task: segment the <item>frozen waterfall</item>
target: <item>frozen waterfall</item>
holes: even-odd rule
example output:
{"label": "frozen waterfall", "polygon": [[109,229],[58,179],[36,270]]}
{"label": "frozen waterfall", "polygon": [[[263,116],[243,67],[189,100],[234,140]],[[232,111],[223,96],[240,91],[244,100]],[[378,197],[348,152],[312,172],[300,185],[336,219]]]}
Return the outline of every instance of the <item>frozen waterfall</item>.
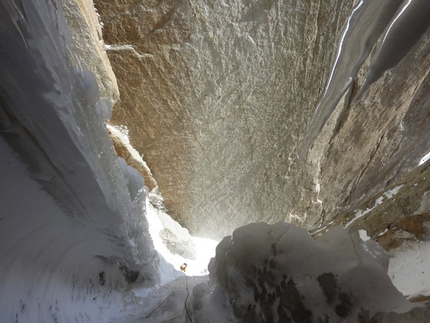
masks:
{"label": "frozen waterfall", "polygon": [[106,131],[104,122],[109,118],[111,108],[108,103],[99,99],[97,85],[92,74],[82,69],[59,4],[55,1],[22,1],[6,0],[0,2],[0,142],[1,156],[0,277],[0,322],[100,322],[100,314],[109,310],[104,298],[123,303],[127,284],[136,281],[152,285],[160,279],[157,267],[159,261],[148,232],[148,225],[144,215],[146,193],[142,178],[121,165]]}

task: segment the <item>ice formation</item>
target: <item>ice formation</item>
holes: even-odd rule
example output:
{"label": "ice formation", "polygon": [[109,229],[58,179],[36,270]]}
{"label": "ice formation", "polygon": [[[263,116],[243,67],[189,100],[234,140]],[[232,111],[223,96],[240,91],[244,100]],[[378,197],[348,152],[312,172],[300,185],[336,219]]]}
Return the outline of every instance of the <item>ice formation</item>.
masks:
{"label": "ice formation", "polygon": [[[414,317],[415,322],[428,322],[430,318],[430,311],[415,304],[408,302],[394,286],[387,275],[388,258],[383,249],[374,241],[362,241],[357,234],[350,235],[340,227],[335,228],[315,240],[306,230],[284,223],[271,225],[264,223],[255,223],[235,230],[232,235],[227,237],[218,245],[216,257],[210,266],[211,278],[215,288],[195,316],[198,322],[301,322],[383,322],[388,317],[396,316],[402,322],[410,322],[404,318]],[[218,313],[224,308],[223,319]],[[197,287],[203,289],[201,285]]]}
{"label": "ice formation", "polygon": [[[192,277],[178,271],[156,252],[153,241],[161,251],[163,243],[157,233],[162,230],[152,212],[146,219],[147,193],[140,175],[115,155],[104,124],[110,115],[110,105],[99,99],[97,85],[92,74],[82,69],[58,2],[49,0],[0,0],[0,190],[0,322],[257,322],[263,321],[306,322],[367,322],[373,317],[372,322],[407,322],[411,316],[418,322],[429,322],[425,308],[414,308],[393,286],[386,276],[386,258],[372,241],[364,242],[340,229],[336,229],[315,240],[304,230],[285,224],[254,224],[238,229],[218,245],[216,257],[211,262],[211,283],[206,276]],[[341,91],[347,84],[340,79],[352,73],[342,61],[345,52],[355,53],[349,39],[358,32],[347,28],[344,35],[345,49],[339,52],[337,67],[333,70],[331,82],[340,86]],[[363,5],[379,10],[375,3],[362,1],[356,10]],[[369,45],[361,44],[358,60]],[[189,274],[193,274],[193,263],[189,262]],[[351,26],[360,17],[352,15]],[[365,34],[374,42],[374,33]],[[202,240],[197,240],[198,255]],[[390,13],[393,7],[384,1]]]}
{"label": "ice formation", "polygon": [[342,97],[349,88],[356,77],[361,66],[380,37],[383,37],[372,60],[364,83],[357,94],[355,100],[359,99],[372,83],[376,82],[383,74],[387,70],[396,66],[419,40],[430,25],[430,3],[425,0],[385,0],[381,1],[361,0],[352,11],[340,39],[336,56],[325,87],[320,99],[317,103],[314,113],[308,125],[306,132],[297,149],[298,158],[304,158],[313,142],[336,107]]}
{"label": "ice formation", "polygon": [[356,100],[358,100],[367,89],[382,76],[384,72],[396,66],[419,40],[430,26],[430,3],[426,0],[405,0],[385,30],[380,43],[370,65],[365,81],[357,94]]}
{"label": "ice formation", "polygon": [[123,304],[125,289],[128,283],[138,281],[154,284],[158,279],[158,254],[154,251],[143,213],[146,195],[142,178],[120,161],[114,152],[104,124],[110,113],[109,105],[99,99],[97,85],[92,74],[82,69],[58,1],[25,1],[1,0],[0,5],[0,131],[1,168],[0,188],[1,194],[0,243],[0,322],[7,322],[92,322],[100,322],[109,303],[103,299],[111,294],[111,301]]}

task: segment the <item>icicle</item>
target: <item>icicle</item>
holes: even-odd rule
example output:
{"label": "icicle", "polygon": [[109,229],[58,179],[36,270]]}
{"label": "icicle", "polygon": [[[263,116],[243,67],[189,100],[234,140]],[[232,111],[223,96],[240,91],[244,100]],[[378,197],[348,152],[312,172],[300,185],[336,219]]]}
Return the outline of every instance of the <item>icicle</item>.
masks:
{"label": "icicle", "polygon": [[381,1],[361,0],[353,10],[348,20],[339,43],[337,54],[331,70],[323,93],[316,106],[314,113],[305,133],[297,149],[297,154],[300,159],[305,157],[312,143],[317,136],[332,113],[343,95],[349,87],[356,76],[360,67],[368,56],[372,48],[402,2],[401,0],[385,0]]}

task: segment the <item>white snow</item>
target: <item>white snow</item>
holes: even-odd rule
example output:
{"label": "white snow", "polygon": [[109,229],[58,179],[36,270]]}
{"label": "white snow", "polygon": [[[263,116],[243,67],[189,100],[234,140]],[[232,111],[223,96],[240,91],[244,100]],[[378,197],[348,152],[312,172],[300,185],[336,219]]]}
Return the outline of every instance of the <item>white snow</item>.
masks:
{"label": "white snow", "polygon": [[322,231],[328,227],[330,225],[334,223],[334,220],[331,221],[327,223],[327,224],[323,226],[324,225],[320,225],[320,226],[317,230],[313,231],[312,230],[312,234],[316,234]]}
{"label": "white snow", "polygon": [[418,242],[414,241],[405,241],[401,246],[390,251],[390,262],[388,274],[396,287],[406,296],[412,298],[421,295],[430,296],[430,241],[422,241]]}
{"label": "white snow", "polygon": [[[227,237],[218,245],[216,258],[210,267],[212,282],[216,287],[211,297],[207,298],[201,311],[196,313],[196,317],[206,322],[217,322],[221,305],[224,299],[230,299],[231,309],[227,306],[222,310],[226,313],[233,311],[238,319],[253,318],[249,321],[287,321],[292,318],[296,322],[319,322],[330,316],[334,322],[360,322],[359,316],[370,318],[377,313],[393,312],[405,313],[418,305],[408,302],[394,286],[386,273],[388,265],[388,258],[382,247],[372,240],[363,242],[357,234],[350,235],[340,227],[333,228],[315,240],[309,234],[306,230],[284,223],[270,225],[263,223],[254,223],[235,230],[232,237]],[[218,296],[221,290],[225,293],[223,297]],[[235,319],[228,315],[227,319]]]}
{"label": "white snow", "polygon": [[376,207],[381,204],[386,200],[384,199],[390,199],[394,197],[398,192],[403,185],[403,184],[397,186],[390,190],[386,191],[383,195],[376,199],[374,204],[371,208],[366,208],[366,210],[356,210],[355,213],[354,217],[343,227],[347,228],[358,219],[362,217],[370,212]]}
{"label": "white snow", "polygon": [[114,51],[131,51],[138,59],[142,59],[150,57],[152,57],[152,55],[147,53],[141,53],[137,52],[133,45],[126,44],[122,45],[110,45],[106,44],[105,46],[107,50]]}
{"label": "white snow", "polygon": [[214,240],[205,238],[192,237],[196,247],[196,259],[193,260],[185,258],[177,254],[173,254],[166,246],[163,242],[160,236],[160,233],[164,228],[158,214],[159,211],[154,208],[148,201],[147,204],[147,217],[149,225],[149,230],[156,250],[159,252],[163,259],[173,266],[173,268],[169,267],[161,270],[162,273],[161,278],[161,284],[165,284],[183,275],[179,267],[184,263],[187,263],[186,274],[190,276],[198,276],[207,275],[208,273],[207,267],[211,258],[215,256],[215,249],[218,242]]}
{"label": "white snow", "polygon": [[423,156],[418,165],[419,166],[420,166],[430,159],[430,152],[427,153],[427,154]]}
{"label": "white snow", "polygon": [[430,211],[430,191],[427,191],[423,193],[420,204],[419,208],[413,212],[413,215],[422,214]]}
{"label": "white snow", "polygon": [[[0,110],[1,135],[0,140],[0,197],[0,310],[2,322],[117,322],[144,317],[149,314],[145,306],[155,306],[166,297],[164,312],[152,316],[160,322],[172,315],[183,315],[184,294],[188,283],[191,289],[198,279],[190,275],[204,275],[210,257],[214,255],[216,242],[196,238],[197,260],[188,260],[171,254],[159,243],[160,253],[155,250],[145,215],[147,192],[140,174],[115,155],[112,143],[107,134],[105,123],[110,118],[110,106],[99,99],[97,86],[93,74],[82,69],[60,8],[56,9],[53,2],[16,1],[2,0],[0,4],[0,43],[8,46],[0,46],[0,95],[2,99]],[[177,267],[187,261],[187,278]],[[131,289],[127,281],[136,283],[135,289]],[[152,232],[154,237],[160,234]]]}
{"label": "white snow", "polygon": [[368,234],[366,230],[359,229],[361,230],[358,230],[359,235],[362,240],[365,241],[372,239],[368,236]]}
{"label": "white snow", "polygon": [[388,191],[383,194],[387,199],[391,199],[392,197],[396,195],[403,186],[403,184],[401,185],[399,185]]}
{"label": "white snow", "polygon": [[385,229],[385,230],[378,234],[378,237],[383,235],[384,234],[388,231],[388,228]]}
{"label": "white snow", "polygon": [[19,1],[1,0],[0,5],[0,43],[8,46],[0,46],[0,126],[1,130],[0,149],[0,209],[0,310],[2,322],[108,322],[111,315],[126,304],[133,295],[126,280],[152,285],[158,282],[158,254],[154,251],[144,216],[146,194],[141,176],[116,157],[104,123],[110,116],[110,106],[99,98],[97,84],[93,75],[88,71],[83,70],[60,8],[50,1]]}

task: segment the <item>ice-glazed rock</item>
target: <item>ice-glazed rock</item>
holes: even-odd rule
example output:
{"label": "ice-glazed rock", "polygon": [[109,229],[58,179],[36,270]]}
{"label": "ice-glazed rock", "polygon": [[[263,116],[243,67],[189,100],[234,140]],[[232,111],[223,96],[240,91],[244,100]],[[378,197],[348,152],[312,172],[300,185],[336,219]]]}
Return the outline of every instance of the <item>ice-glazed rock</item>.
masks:
{"label": "ice-glazed rock", "polygon": [[82,0],[78,1],[72,0],[59,0],[69,27],[72,32],[72,36],[78,53],[81,59],[82,64],[84,68],[90,70],[94,75],[98,84],[101,98],[108,101],[113,105],[119,99],[119,92],[117,82],[110,63],[107,57],[105,46],[102,37],[102,27],[100,23],[92,0]]}
{"label": "ice-glazed rock", "polygon": [[352,11],[349,17],[338,44],[337,53],[324,90],[317,104],[313,115],[307,127],[304,138],[301,141],[297,151],[298,156],[302,158],[306,155],[313,141],[321,130],[344,94],[356,77],[361,66],[369,54],[374,45],[403,0],[387,0],[381,1],[361,0]]}
{"label": "ice-glazed rock", "polygon": [[356,78],[358,71],[382,33],[382,38],[375,55],[372,59],[366,78],[355,98],[357,101],[368,88],[382,76],[385,71],[394,67],[399,63],[424,34],[430,26],[430,3],[425,0],[417,0],[373,1],[361,0],[351,13],[339,43],[336,57],[321,98],[318,102],[313,116],[308,126],[304,137],[299,145],[298,152],[299,157],[304,157],[316,137],[339,102],[342,96]]}
{"label": "ice-glazed rock", "polygon": [[140,174],[144,177],[145,186],[147,186],[150,192],[154,190],[158,190],[157,183],[153,177],[151,171],[142,157],[134,148],[130,145],[129,140],[126,134],[127,129],[116,128],[108,125],[107,127],[109,135],[113,142],[115,151],[118,156],[122,158],[126,161],[128,165],[138,170]]}
{"label": "ice-glazed rock", "polygon": [[82,67],[58,1],[27,1],[1,0],[0,5],[0,166],[0,302],[0,322],[107,322],[110,314],[99,310],[111,302],[121,304],[130,294],[126,289],[131,283],[142,282],[148,285],[158,282],[158,255],[154,249],[144,215],[146,194],[141,176],[116,157],[104,123],[110,114],[110,103],[100,100],[98,86],[92,73]]}
{"label": "ice-glazed rock", "polygon": [[[209,267],[212,279],[216,286],[213,297],[206,305],[209,312],[219,302],[221,289],[225,294],[224,299],[228,300],[235,317],[242,322],[367,322],[378,313],[405,313],[420,305],[409,303],[393,285],[387,274],[388,259],[386,253],[378,244],[371,240],[363,242],[357,234],[350,235],[340,227],[334,228],[316,240],[305,230],[285,223],[271,225],[264,223],[254,223],[237,229],[218,245],[216,256]],[[417,310],[424,318],[429,319],[422,310]],[[216,322],[216,320],[207,319],[203,322]],[[421,319],[416,322],[428,322]]]}
{"label": "ice-glazed rock", "polygon": [[359,99],[368,88],[382,76],[384,72],[396,66],[420,39],[430,26],[430,2],[426,0],[404,0],[398,11],[390,22],[385,30],[375,55],[371,62],[367,76],[356,98]]}

